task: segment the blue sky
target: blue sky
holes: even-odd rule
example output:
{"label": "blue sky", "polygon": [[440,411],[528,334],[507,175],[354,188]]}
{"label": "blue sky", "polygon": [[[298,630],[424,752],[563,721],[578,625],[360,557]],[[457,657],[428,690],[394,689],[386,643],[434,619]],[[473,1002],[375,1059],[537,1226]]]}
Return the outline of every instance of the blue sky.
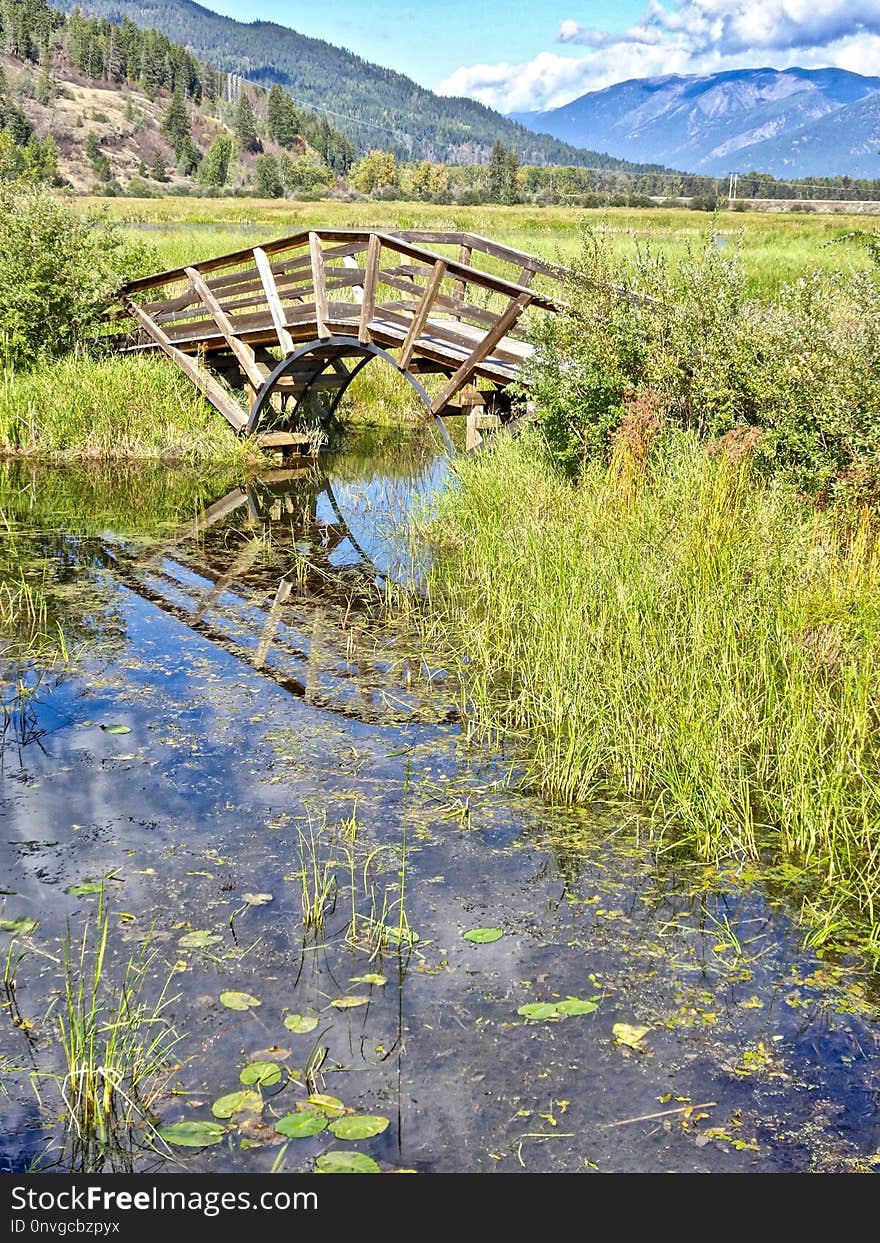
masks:
{"label": "blue sky", "polygon": [[421,84],[435,89],[462,65],[485,59],[524,62],[555,42],[561,20],[574,9],[582,19],[607,26],[609,9],[613,11],[613,25],[622,30],[643,12],[646,0],[621,0],[613,6],[599,3],[561,4],[556,0],[454,0],[417,2],[413,0],[329,0],[326,4],[287,0],[199,0],[207,7],[242,21],[272,20],[306,34],[348,48],[372,62],[403,70]]}
{"label": "blue sky", "polygon": [[301,0],[201,0],[208,7],[243,21],[272,20],[351,50],[376,63],[400,70],[424,85],[444,93],[468,95],[505,112],[556,107],[580,95],[628,78],[677,73],[706,73],[740,67],[834,66],[872,75],[880,64],[880,0],[617,0],[613,5],[592,0],[426,0],[329,0],[323,5]]}

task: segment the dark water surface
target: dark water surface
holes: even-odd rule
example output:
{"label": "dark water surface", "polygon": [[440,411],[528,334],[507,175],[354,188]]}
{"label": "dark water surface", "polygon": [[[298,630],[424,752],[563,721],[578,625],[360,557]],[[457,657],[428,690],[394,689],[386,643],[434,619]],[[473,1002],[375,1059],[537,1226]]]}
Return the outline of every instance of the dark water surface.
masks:
{"label": "dark water surface", "polygon": [[[98,895],[75,890],[103,880],[111,916],[104,986],[108,995],[146,939],[156,952],[142,994],[154,1000],[170,974],[179,1067],[154,1110],[156,1124],[211,1119],[211,1102],[238,1089],[241,1070],[254,1059],[279,1063],[282,1079],[263,1090],[263,1108],[233,1115],[220,1142],[203,1149],[165,1147],[145,1125],[115,1168],[230,1171],[309,1170],[326,1150],[362,1150],[390,1171],[763,1171],[871,1169],[878,1147],[878,1038],[868,976],[802,948],[803,935],[757,874],[719,876],[639,842],[637,818],[623,809],[553,810],[511,789],[502,763],[463,744],[453,682],[421,658],[406,624],[383,617],[378,587],[412,572],[401,524],[443,479],[445,467],[429,445],[402,449],[364,443],[312,470],[277,473],[249,484],[161,471],[125,475],[3,468],[4,577],[23,563],[78,657],[64,676],[46,675],[19,706],[8,683],[0,795],[3,920],[37,920],[33,932],[0,932],[0,956],[24,954],[0,1015],[0,1169],[56,1168],[66,1157],[57,1024],[66,925],[78,936],[96,916]],[[351,1144],[327,1132],[286,1144],[273,1125],[312,1089],[390,1122],[383,1134]],[[595,1003],[590,1013],[530,1021],[518,1008],[573,997]],[[303,878],[326,889],[324,929],[303,930]],[[618,1023],[650,1029],[634,1049],[613,1036]],[[233,1011],[218,1000],[225,991],[246,992],[260,1004]],[[504,930],[493,944],[469,943],[461,934],[482,926]],[[284,1026],[291,1013],[318,1019],[309,1033]]]}

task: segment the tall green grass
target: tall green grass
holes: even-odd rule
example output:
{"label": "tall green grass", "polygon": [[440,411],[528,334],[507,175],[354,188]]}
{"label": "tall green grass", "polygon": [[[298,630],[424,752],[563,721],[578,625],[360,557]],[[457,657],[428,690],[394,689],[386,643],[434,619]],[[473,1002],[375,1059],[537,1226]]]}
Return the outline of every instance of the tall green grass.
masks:
{"label": "tall green grass", "polygon": [[5,371],[0,382],[0,454],[56,458],[161,460],[184,464],[209,462],[243,465],[263,460],[254,444],[238,436],[196,392],[190,382],[167,360],[154,356],[107,357],[72,354],[23,372]]}
{"label": "tall green grass", "polygon": [[87,924],[77,943],[68,931],[63,954],[64,992],[57,1020],[59,1045],[64,1058],[64,1073],[54,1076],[65,1107],[65,1167],[93,1172],[104,1168],[131,1169],[133,1149],[139,1144],[152,1143],[155,1130],[153,1107],[166,1088],[173,1069],[172,1053],[179,1039],[170,1020],[169,978],[154,1002],[144,1001],[145,986],[156,968],[158,955],[145,946],[127,962],[121,983],[112,987],[106,978],[109,932],[109,911],[102,891],[94,924]]}
{"label": "tall green grass", "polygon": [[612,793],[647,803],[656,836],[689,845],[707,859],[757,859],[764,851],[807,869],[822,891],[810,916],[816,941],[857,936],[877,955],[880,949],[880,534],[871,518],[819,513],[780,487],[752,478],[748,457],[732,452],[709,456],[689,435],[669,433],[652,447],[618,438],[609,466],[591,466],[576,487],[548,468],[538,442],[500,442],[495,450],[462,463],[429,534],[437,552],[429,577],[435,643],[458,655],[471,731],[513,744],[530,783],[550,799],[581,802]]}

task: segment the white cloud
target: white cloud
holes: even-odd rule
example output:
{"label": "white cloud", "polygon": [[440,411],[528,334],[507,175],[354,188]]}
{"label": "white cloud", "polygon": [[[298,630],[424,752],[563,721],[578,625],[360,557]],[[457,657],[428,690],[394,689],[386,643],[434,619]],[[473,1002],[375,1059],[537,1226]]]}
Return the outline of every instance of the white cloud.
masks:
{"label": "white cloud", "polygon": [[571,17],[560,21],[557,43],[573,48],[590,49],[579,55],[544,50],[528,63],[461,66],[440,86],[441,94],[470,96],[505,112],[557,107],[580,95],[633,77],[649,77],[672,73],[709,73],[731,68],[772,66],[777,68],[835,66],[870,75],[880,70],[880,0],[735,0],[681,0],[674,8],[652,0],[640,20],[620,34],[583,26]]}

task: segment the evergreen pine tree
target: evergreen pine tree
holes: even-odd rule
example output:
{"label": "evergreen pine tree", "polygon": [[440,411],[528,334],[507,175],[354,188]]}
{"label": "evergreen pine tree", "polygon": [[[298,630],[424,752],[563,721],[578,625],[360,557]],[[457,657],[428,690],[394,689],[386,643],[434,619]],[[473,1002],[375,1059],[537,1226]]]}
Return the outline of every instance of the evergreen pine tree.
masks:
{"label": "evergreen pine tree", "polygon": [[191,140],[191,132],[188,112],[181,87],[175,90],[170,98],[161,123],[161,131],[175,150],[176,157]]}
{"label": "evergreen pine tree", "polygon": [[272,87],[269,93],[267,109],[267,131],[269,138],[288,149],[292,147],[301,129],[300,117],[289,94],[276,84]]}
{"label": "evergreen pine tree", "polygon": [[243,90],[235,110],[234,121],[234,129],[243,151],[252,152],[259,150],[260,146],[256,130],[256,120],[253,108],[247,92]]}
{"label": "evergreen pine tree", "polygon": [[150,171],[150,175],[155,181],[162,182],[167,181],[167,172],[164,160],[161,151],[157,150],[151,163]]}
{"label": "evergreen pine tree", "polygon": [[508,167],[507,150],[501,141],[496,139],[491,148],[488,170],[488,191],[490,201],[496,203],[502,202],[506,186],[508,182]]}

